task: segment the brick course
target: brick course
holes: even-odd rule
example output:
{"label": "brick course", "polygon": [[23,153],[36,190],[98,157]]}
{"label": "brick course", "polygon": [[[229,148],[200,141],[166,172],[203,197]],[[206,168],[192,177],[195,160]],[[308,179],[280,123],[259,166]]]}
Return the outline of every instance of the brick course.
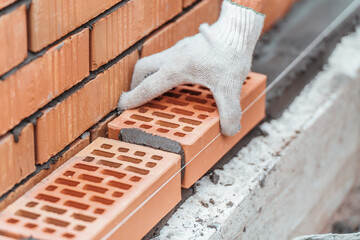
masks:
{"label": "brick course", "polygon": [[51,48],[41,57],[22,67],[3,81],[0,81],[0,108],[2,112],[0,119],[0,136],[12,128],[22,120],[32,114],[38,109],[43,106],[51,100],[80,81],[84,78],[89,75],[89,29],[84,30],[70,37],[61,43]]}
{"label": "brick course", "polygon": [[32,0],[28,11],[29,27],[29,49],[34,52],[36,52],[47,46],[51,43],[66,35],[68,33],[95,17],[107,9],[121,1],[119,0],[108,0],[104,1],[92,0],[78,0],[74,1],[70,0]]}
{"label": "brick course", "polygon": [[110,112],[116,108],[119,97],[122,92],[129,89],[132,73],[132,69],[138,59],[138,52],[133,52],[104,72],[100,74],[93,80],[88,83],[83,87],[63,101],[51,108],[45,109],[42,116],[37,120],[36,137],[36,162],[41,164],[47,161],[50,157],[54,155],[92,126],[98,122]]}

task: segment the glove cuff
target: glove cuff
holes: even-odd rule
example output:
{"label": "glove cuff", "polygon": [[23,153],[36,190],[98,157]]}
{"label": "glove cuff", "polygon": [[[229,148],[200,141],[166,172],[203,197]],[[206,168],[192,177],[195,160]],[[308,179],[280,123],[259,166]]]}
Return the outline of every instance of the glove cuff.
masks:
{"label": "glove cuff", "polygon": [[229,0],[224,0],[222,6],[221,14],[217,22],[210,26],[210,29],[215,40],[230,47],[232,49],[239,53],[252,53],[258,39],[261,33],[264,23],[265,15],[261,14],[250,8],[245,7],[237,4]]}

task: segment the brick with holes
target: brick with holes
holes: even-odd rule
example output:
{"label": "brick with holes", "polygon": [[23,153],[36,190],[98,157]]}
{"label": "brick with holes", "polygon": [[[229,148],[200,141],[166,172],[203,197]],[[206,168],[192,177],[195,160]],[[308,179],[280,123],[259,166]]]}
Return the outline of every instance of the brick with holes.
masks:
{"label": "brick with holes", "polygon": [[[0,215],[0,236],[23,238],[31,236],[40,239],[100,239],[108,234],[109,239],[140,239],[181,200],[180,160],[180,156],[175,154],[105,138],[98,138],[82,151],[55,171],[48,177],[3,211]],[[124,224],[117,229],[115,227],[124,220]],[[153,194],[150,200],[140,205]],[[165,186],[156,192],[163,184]],[[133,212],[137,207],[139,211]]]}
{"label": "brick with holes", "polygon": [[[241,103],[243,111],[246,109],[242,116],[241,123],[242,128],[240,132],[232,137],[228,137],[221,135],[220,131],[219,116],[214,98],[208,89],[198,85],[183,85],[176,88],[155,99],[139,108],[125,111],[108,125],[109,137],[115,139],[119,139],[120,130],[126,128],[137,128],[151,134],[162,136],[180,143],[184,151],[186,167],[182,183],[183,187],[188,188],[192,185],[204,174],[228,151],[265,117],[265,95],[259,95],[265,90],[266,84],[266,76],[258,73],[250,73],[242,88]],[[130,141],[137,142],[136,138]]]}

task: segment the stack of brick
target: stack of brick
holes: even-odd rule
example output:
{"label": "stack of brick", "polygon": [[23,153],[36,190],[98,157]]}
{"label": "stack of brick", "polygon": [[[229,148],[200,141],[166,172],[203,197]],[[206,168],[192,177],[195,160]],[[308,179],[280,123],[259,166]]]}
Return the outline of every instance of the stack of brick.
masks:
{"label": "stack of brick", "polygon": [[[220,10],[221,0],[112,0],[108,1],[86,0],[71,1],[67,0],[50,1],[46,0],[0,0],[0,164],[0,209],[5,207],[46,176],[60,164],[53,160],[59,160],[63,163],[99,136],[106,136],[106,124],[115,117],[116,104],[121,93],[128,90],[134,65],[139,58],[158,52],[172,46],[180,39],[197,33],[200,24],[206,22],[211,23],[217,20]],[[276,21],[272,17],[269,21]]]}

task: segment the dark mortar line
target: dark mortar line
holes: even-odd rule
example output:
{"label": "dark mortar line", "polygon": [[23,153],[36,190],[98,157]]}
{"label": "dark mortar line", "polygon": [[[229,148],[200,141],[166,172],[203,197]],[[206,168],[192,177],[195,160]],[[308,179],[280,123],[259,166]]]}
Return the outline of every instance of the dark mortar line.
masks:
{"label": "dark mortar line", "polygon": [[80,32],[86,28],[90,28],[85,23],[84,25],[70,32],[66,35],[64,36],[52,43],[35,53],[28,50],[28,55],[26,59],[22,62],[16,66],[11,69],[7,72],[0,76],[0,81],[4,81],[20,69],[34,61],[41,57],[47,52],[49,51],[49,49],[59,44],[61,44],[57,47],[60,49],[63,45],[65,40],[70,37]]}
{"label": "dark mortar line", "polygon": [[0,135],[0,139],[6,135],[10,133],[14,136],[14,141],[17,143],[21,134],[22,129],[29,124],[34,124],[32,125],[36,126],[36,119],[42,116],[44,114],[41,112],[36,112],[27,118],[23,120],[16,126],[12,129],[8,131],[8,132],[1,136]]}
{"label": "dark mortar line", "polygon": [[108,9],[98,15],[92,19],[87,22],[91,27],[92,30],[92,28],[94,23],[98,22],[100,19],[104,18],[109,15],[111,14],[123,6],[127,3],[135,0],[122,0]]}
{"label": "dark mortar line", "polygon": [[[22,62],[5,73],[0,76],[0,81],[4,81],[10,76],[26,65],[39,58],[45,54],[49,49],[59,44],[60,44],[68,38],[78,33],[87,28],[91,30],[93,29],[93,24],[117,10],[123,6],[127,3],[133,0],[123,0],[107,10],[75,29],[55,41],[42,49],[35,53],[28,50],[28,55],[26,59]],[[195,7],[198,2],[202,2],[199,0],[193,4],[189,7],[185,9],[181,12],[157,28],[152,31],[146,36],[141,39],[136,43],[134,45],[140,42],[144,42],[148,37],[159,29],[168,24],[174,22],[189,11],[194,7]],[[28,5],[32,0],[21,0],[18,2],[27,2]],[[141,46],[139,46],[139,55],[141,52]],[[105,64],[99,67],[100,68],[109,63],[105,63]],[[91,40],[89,37],[89,47]],[[28,23],[26,27],[29,27]],[[88,60],[91,61],[91,59]]]}
{"label": "dark mortar line", "polygon": [[117,116],[119,115],[117,110],[114,110],[109,113],[99,121],[87,130],[88,131],[95,129],[99,126],[99,124],[103,123],[104,122],[111,116]]}
{"label": "dark mortar line", "polygon": [[[187,13],[197,5],[202,0],[198,0],[190,6],[186,8],[181,12],[172,18],[162,24],[162,25],[157,28],[153,30],[145,36],[139,40],[128,49],[123,52],[119,55],[113,59],[97,68],[94,72],[98,71],[99,69],[104,67],[104,66],[108,67],[105,69],[109,68],[108,64],[119,57],[120,56],[124,53],[131,48],[135,47],[138,51],[140,58],[142,51],[143,43],[153,34],[165,27],[169,24],[173,23]],[[94,23],[91,23],[91,30],[92,28],[92,24]],[[117,62],[115,62],[111,65],[113,65]],[[126,1],[130,1],[132,0],[128,0]],[[134,46],[137,45],[136,47]]]}
{"label": "dark mortar line", "polygon": [[0,17],[2,17],[2,16],[12,12],[21,6],[25,4],[26,4],[26,9],[28,9],[29,5],[30,4],[32,0],[19,0],[1,9],[0,10]]}
{"label": "dark mortar line", "polygon": [[113,59],[106,64],[94,71],[90,72],[89,76],[85,78],[81,81],[73,86],[69,89],[63,92],[63,93],[56,97],[44,106],[39,109],[32,115],[23,119],[20,123],[10,130],[4,134],[0,136],[0,138],[4,136],[8,133],[12,131],[19,126],[18,130],[13,132],[19,133],[24,126],[23,123],[33,122],[43,115],[43,111],[54,107],[65,100],[73,94],[81,89],[88,83],[93,80],[99,75],[114,65],[121,60],[126,56],[130,54],[138,48],[140,43],[141,45],[143,40],[141,40],[135,44]]}
{"label": "dark mortar line", "polygon": [[[8,191],[1,196],[0,197],[0,202],[7,198],[9,195],[22,185],[38,174],[43,170],[47,170],[48,169],[60,159],[63,155],[65,153],[70,149],[70,145],[72,144],[79,138],[83,139],[83,134],[87,133],[90,130],[86,130],[81,136],[77,138],[54,156],[49,159],[48,161],[43,164],[36,164],[36,170],[18,183],[16,184]],[[36,113],[30,117],[28,121],[22,121],[18,126],[13,129],[11,133],[14,135],[15,142],[18,142],[18,140],[21,134],[21,130],[27,125],[29,124],[33,124],[34,126],[34,133],[36,130],[36,119],[41,116],[36,116],[37,113]],[[113,110],[97,123],[97,124],[105,121],[107,117],[108,117],[115,113],[116,115],[117,111]],[[34,134],[34,141],[36,145],[36,134]],[[36,155],[36,146],[35,148],[35,157]]]}
{"label": "dark mortar line", "polygon": [[88,77],[87,77],[80,82],[64,92],[57,97],[55,98],[43,107],[38,110],[39,112],[49,109],[47,108],[52,108],[61,103],[73,94],[81,89],[101,74],[112,67],[124,58],[132,53],[137,49],[138,49],[140,44],[142,44],[142,40],[139,41],[132,46],[110,61],[107,64],[103,65],[94,71],[91,71]]}
{"label": "dark mortar line", "polygon": [[22,129],[30,123],[23,121],[15,127],[10,131],[14,138],[14,142],[17,143],[19,142],[19,137],[20,139]]}

